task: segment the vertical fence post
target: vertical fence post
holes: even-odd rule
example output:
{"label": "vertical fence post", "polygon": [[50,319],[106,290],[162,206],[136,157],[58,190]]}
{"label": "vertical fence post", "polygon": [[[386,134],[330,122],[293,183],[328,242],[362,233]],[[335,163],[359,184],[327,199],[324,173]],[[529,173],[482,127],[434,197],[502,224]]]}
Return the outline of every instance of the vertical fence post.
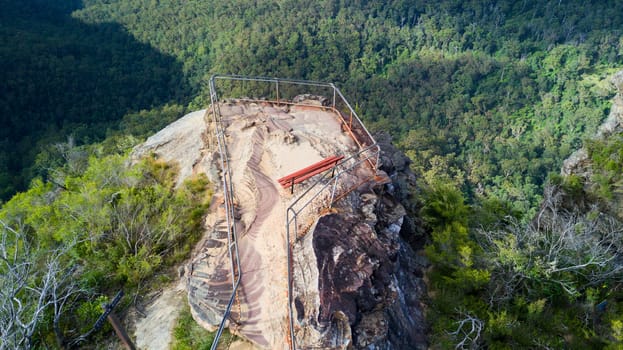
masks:
{"label": "vertical fence post", "polygon": [[352,109],[349,109],[350,112],[349,127],[352,133],[352,127],[353,113]]}
{"label": "vertical fence post", "polygon": [[115,332],[118,337],[122,342],[126,349],[131,350],[135,350],[136,348],[132,342],[129,336],[114,313],[110,313],[107,317],[108,320]]}
{"label": "vertical fence post", "polygon": [[338,174],[338,176],[333,178],[334,183],[332,188],[330,200],[328,204],[328,208],[332,208],[335,197],[336,192],[338,183],[340,176],[340,174]]}
{"label": "vertical fence post", "polygon": [[275,81],[276,85],[276,99],[278,104],[280,103],[279,88],[279,80],[277,80]]}

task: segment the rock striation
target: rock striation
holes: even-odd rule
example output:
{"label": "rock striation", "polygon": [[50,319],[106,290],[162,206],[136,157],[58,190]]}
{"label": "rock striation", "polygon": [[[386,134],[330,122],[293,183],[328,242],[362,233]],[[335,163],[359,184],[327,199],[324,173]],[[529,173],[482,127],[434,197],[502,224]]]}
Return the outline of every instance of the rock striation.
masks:
{"label": "rock striation", "polygon": [[[410,187],[414,186],[415,178],[408,170],[409,160],[391,145],[390,137],[380,136],[383,169],[393,182],[382,184],[371,180],[369,171],[354,174],[344,186],[351,189],[329,210],[315,202],[326,202],[327,196],[320,196],[299,217],[304,227],[297,237],[291,237],[294,335],[297,349],[426,349],[426,329],[421,298],[425,295],[423,279],[424,259],[415,253],[401,235],[414,237],[421,231],[421,224],[408,214],[416,210]],[[300,96],[318,102],[318,109],[226,102],[221,108],[226,120],[226,137],[229,148],[235,199],[235,225],[239,234],[240,259],[243,276],[228,322],[229,330],[251,341],[258,349],[279,349],[288,347],[287,287],[284,210],[295,197],[276,183],[278,178],[334,154],[352,155],[356,150],[353,140],[341,129],[338,121],[325,109],[321,98]],[[180,170],[179,183],[192,174],[207,173],[215,192],[205,224],[205,237],[195,249],[191,261],[184,272],[191,310],[198,323],[212,331],[219,325],[232,292],[230,260],[228,254],[228,226],[220,184],[219,157],[213,137],[214,128],[204,110],[185,116],[149,139],[134,151],[135,158],[150,154],[166,161],[177,162]],[[298,193],[306,189],[307,184],[301,184]]]}

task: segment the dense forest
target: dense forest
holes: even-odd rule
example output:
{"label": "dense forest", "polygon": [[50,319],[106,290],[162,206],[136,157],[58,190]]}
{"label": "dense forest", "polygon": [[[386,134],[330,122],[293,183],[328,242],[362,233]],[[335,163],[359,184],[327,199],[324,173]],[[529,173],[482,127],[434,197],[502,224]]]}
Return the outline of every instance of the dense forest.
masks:
{"label": "dense forest", "polygon": [[[207,200],[205,179],[197,178],[178,191],[170,185],[175,168],[151,159],[129,168],[124,165],[129,148],[187,111],[207,107],[207,81],[214,72],[331,81],[340,87],[373,131],[389,131],[398,145],[409,155],[422,187],[422,214],[431,233],[425,251],[431,262],[431,344],[438,348],[485,347],[616,348],[623,340],[620,214],[602,203],[620,199],[621,139],[590,140],[608,113],[615,90],[608,78],[623,66],[623,1],[413,1],[281,0],[277,1],[149,0],[0,1],[0,125],[0,220],[4,263],[0,269],[6,276],[0,290],[35,302],[36,286],[45,285],[65,291],[66,299],[20,309],[33,322],[7,326],[12,342],[6,347],[34,345],[67,346],[80,341],[89,331],[79,327],[94,314],[100,298],[123,284],[132,288],[158,282],[148,278],[154,271],[181,258],[187,251],[181,232],[193,232]],[[584,145],[590,155],[596,177],[588,179],[557,177],[564,158]],[[129,235],[146,231],[123,224],[129,213],[138,211],[152,237],[132,236],[135,244],[124,246]],[[50,266],[49,273],[34,274],[25,290],[5,288],[33,267]],[[593,206],[569,207],[564,204],[577,197],[589,198]],[[164,224],[174,223],[175,231],[166,233],[173,250],[163,247]],[[578,233],[572,243],[555,245],[571,232]],[[141,203],[159,203],[150,213]],[[100,278],[111,278],[111,286],[99,285]],[[6,301],[2,308],[17,308],[18,304]],[[77,284],[61,277],[69,274],[76,277]],[[184,209],[171,214],[172,203]],[[114,264],[102,256],[118,257]]]}
{"label": "dense forest", "polygon": [[608,102],[613,92],[606,79],[623,61],[621,2],[615,1],[588,3],[577,1],[464,2],[350,1],[154,1],[145,0],[64,2],[60,4],[30,0],[17,3],[3,1],[2,52],[2,124],[0,167],[0,198],[7,199],[17,190],[25,189],[30,178],[45,175],[45,164],[35,165],[36,155],[47,143],[65,141],[70,134],[80,144],[98,141],[119,128],[119,121],[129,113],[147,112],[169,105],[197,108],[207,105],[207,80],[212,73],[223,73],[289,77],[336,82],[358,107],[366,122],[376,130],[389,130],[427,178],[444,177],[460,186],[470,197],[482,194],[508,200],[524,212],[535,207],[549,172],[558,170],[562,160],[581,145],[582,137],[592,134],[608,113]]}
{"label": "dense forest", "polygon": [[0,200],[6,200],[18,190],[24,190],[32,178],[45,175],[48,165],[43,158],[36,164],[38,153],[52,143],[66,141],[70,135],[79,145],[103,140],[107,135],[107,130],[114,130],[125,114],[176,103],[188,97],[192,88],[185,81],[181,63],[146,44],[140,43],[118,24],[110,23],[91,25],[71,17],[70,13],[80,1],[2,1],[0,15],[1,24],[0,29],[0,58],[3,68],[0,72],[0,124]]}
{"label": "dense forest", "polygon": [[542,186],[550,171],[557,171],[563,159],[581,145],[582,136],[592,134],[607,114],[612,90],[604,80],[623,61],[621,36],[623,3],[615,1],[589,3],[577,1],[521,1],[517,2],[445,1],[438,3],[403,1],[227,1],[191,1],[187,2],[134,0],[109,3],[86,1],[84,9],[74,12],[74,17],[95,25],[110,21],[121,24],[140,41],[156,47],[184,63],[184,73],[199,91],[193,105],[204,106],[207,102],[206,80],[213,72],[223,73],[289,77],[336,82],[359,108],[366,122],[376,130],[389,130],[429,179],[442,176],[463,187],[465,193],[491,195],[513,202],[517,208],[526,211],[538,203]]}

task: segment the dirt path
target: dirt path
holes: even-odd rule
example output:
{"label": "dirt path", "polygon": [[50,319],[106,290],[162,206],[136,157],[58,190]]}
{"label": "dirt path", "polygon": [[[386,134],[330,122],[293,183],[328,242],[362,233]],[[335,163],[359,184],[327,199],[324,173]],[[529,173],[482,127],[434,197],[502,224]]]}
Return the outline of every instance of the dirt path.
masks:
{"label": "dirt path", "polygon": [[283,225],[279,223],[283,215],[283,205],[275,182],[262,167],[264,158],[266,158],[265,141],[267,129],[262,125],[254,128],[250,138],[251,144],[232,148],[232,158],[242,160],[248,156],[245,168],[235,167],[238,171],[244,169],[243,179],[235,189],[237,197],[241,200],[239,204],[242,211],[247,214],[247,229],[239,234],[240,240],[239,244],[242,275],[239,297],[241,303],[238,322],[241,326],[238,331],[249,340],[264,348],[279,349],[284,347],[283,319],[288,315],[285,300],[285,292],[287,287],[282,277],[286,273],[285,244],[281,230]]}

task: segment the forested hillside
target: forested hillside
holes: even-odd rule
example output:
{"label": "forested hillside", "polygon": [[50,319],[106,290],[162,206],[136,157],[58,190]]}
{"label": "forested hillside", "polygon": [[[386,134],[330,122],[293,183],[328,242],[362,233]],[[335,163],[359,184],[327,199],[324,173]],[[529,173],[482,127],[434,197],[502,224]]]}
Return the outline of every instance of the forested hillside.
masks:
{"label": "forested hillside", "polygon": [[[153,212],[144,212],[145,226],[158,231],[163,224],[155,218],[172,210],[165,203],[175,198],[184,210],[176,220],[189,219],[188,227],[175,221],[180,230],[192,230],[204,206],[204,181],[200,179],[177,191],[170,186],[171,167],[148,160],[132,170],[121,167],[127,149],[188,110],[206,107],[209,100],[207,82],[213,73],[271,76],[336,82],[373,131],[389,131],[398,145],[409,155],[423,189],[423,216],[431,233],[425,252],[431,261],[431,342],[437,347],[491,347],[616,348],[623,340],[620,216],[604,208],[605,201],[620,200],[621,139],[587,140],[607,116],[616,90],[608,78],[623,67],[623,2],[615,0],[595,1],[465,1],[229,0],[86,0],[80,1],[0,0],[0,201],[6,201],[0,212],[0,232],[10,248],[1,254],[29,248],[23,260],[7,261],[0,271],[56,263],[55,274],[36,274],[27,282],[37,287],[45,275],[69,293],[70,313],[54,313],[46,303],[43,318],[24,329],[24,344],[66,345],[87,330],[77,327],[98,312],[95,298],[122,284],[135,287],[150,279],[147,275],[187,253],[177,230],[172,239],[173,253],[156,244],[133,250],[124,247],[123,215],[149,201],[163,204]],[[598,175],[590,182],[556,176],[565,158],[584,144]],[[92,268],[102,256],[117,256],[119,264],[93,269],[93,275],[83,274],[85,266]],[[586,207],[567,207],[568,199],[591,197]],[[95,282],[103,276],[114,279],[109,289]],[[88,232],[107,236],[102,242],[89,242]],[[60,277],[70,273],[78,277],[79,286]]]}
{"label": "forested hillside", "polygon": [[32,177],[46,174],[53,161],[36,155],[52,143],[67,141],[69,134],[80,144],[102,141],[107,135],[107,129],[115,129],[119,121],[126,113],[176,103],[189,96],[193,88],[185,81],[181,63],[150,46],[139,42],[120,25],[112,22],[92,25],[71,17],[71,12],[77,8],[80,1],[49,1],[28,0],[24,1],[0,1],[0,60],[2,66],[0,76],[0,200],[6,200],[17,190],[24,190]]}
{"label": "forested hillside", "polygon": [[74,17],[93,24],[109,22],[121,23],[135,38],[183,61],[185,75],[199,91],[193,105],[201,106],[207,103],[206,79],[214,72],[224,73],[292,77],[336,82],[359,108],[365,120],[376,130],[389,130],[415,162],[415,166],[428,178],[444,178],[461,186],[468,193],[493,195],[513,202],[515,207],[525,211],[537,204],[541,187],[550,171],[557,171],[563,159],[580,146],[583,136],[592,134],[607,114],[612,90],[604,79],[623,62],[623,42],[621,36],[623,3],[616,1],[587,2],[577,1],[453,1],[429,2],[397,1],[188,1],[181,4],[176,1],[127,0],[111,2],[85,1],[84,9],[75,12]]}
{"label": "forested hillside", "polygon": [[92,0],[56,5],[43,1],[30,0],[17,3],[3,2],[3,64],[10,68],[3,70],[3,127],[2,186],[5,200],[15,189],[23,189],[25,179],[45,172],[45,164],[33,167],[36,146],[72,135],[81,143],[104,138],[107,128],[115,129],[124,114],[176,102],[196,108],[207,104],[207,78],[214,72],[301,78],[336,82],[357,105],[365,120],[376,130],[388,130],[416,162],[414,166],[427,178],[444,178],[461,186],[466,193],[491,195],[512,201],[518,209],[527,210],[535,205],[548,172],[558,170],[562,160],[580,145],[583,137],[592,133],[608,111],[607,102],[613,91],[604,80],[623,60],[623,43],[621,36],[623,4],[617,1],[587,3],[580,1],[520,1],[484,2],[444,1],[437,3],[398,1],[203,1],[141,0],[105,1]]}

